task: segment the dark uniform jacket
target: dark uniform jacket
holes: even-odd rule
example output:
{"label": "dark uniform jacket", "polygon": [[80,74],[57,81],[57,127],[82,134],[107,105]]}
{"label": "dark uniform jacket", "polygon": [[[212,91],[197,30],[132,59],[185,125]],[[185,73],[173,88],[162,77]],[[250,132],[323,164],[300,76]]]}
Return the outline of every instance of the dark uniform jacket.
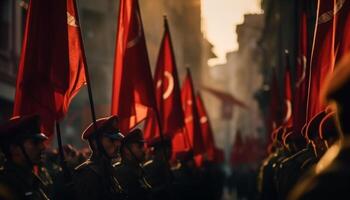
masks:
{"label": "dark uniform jacket", "polygon": [[278,199],[286,199],[287,196],[289,192],[294,186],[300,178],[312,165],[316,163],[316,159],[313,148],[309,143],[306,148],[305,148],[293,155],[289,157],[284,159],[279,165],[278,172],[277,170],[276,177]]}
{"label": "dark uniform jacket", "polygon": [[0,171],[0,199],[17,200],[45,200],[49,199],[47,194],[45,193],[46,189],[44,184],[41,181],[32,171],[31,167],[25,167],[17,165],[12,162],[6,162],[4,166]]}
{"label": "dark uniform jacket", "polygon": [[173,178],[170,170],[168,165],[163,160],[163,159],[155,157],[155,158],[144,163],[143,167],[145,172],[145,178],[148,183],[152,186],[151,192],[152,198],[154,200],[172,199],[171,184]]}
{"label": "dark uniform jacket", "polygon": [[313,169],[308,177],[298,183],[291,193],[288,199],[311,199],[309,200],[318,199],[349,199],[350,189],[350,141],[346,141],[348,143],[341,147],[337,143],[330,148]]}
{"label": "dark uniform jacket", "polygon": [[91,158],[76,168],[74,173],[74,183],[76,199],[89,200],[108,200],[112,199],[115,200],[126,199],[125,194],[123,188],[119,185],[119,180],[115,177],[113,167],[108,161],[96,156],[92,156]]}
{"label": "dark uniform jacket", "polygon": [[122,187],[126,193],[128,198],[128,200],[146,200],[151,199],[150,196],[151,185],[147,182],[144,176],[142,169],[138,164],[131,161],[122,160],[121,162],[114,165],[116,176]]}

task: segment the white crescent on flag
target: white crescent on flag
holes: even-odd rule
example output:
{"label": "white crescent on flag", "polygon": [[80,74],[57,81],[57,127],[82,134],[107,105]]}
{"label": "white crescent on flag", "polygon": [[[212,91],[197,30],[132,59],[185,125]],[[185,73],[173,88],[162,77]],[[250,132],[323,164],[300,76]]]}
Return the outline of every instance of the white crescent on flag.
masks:
{"label": "white crescent on flag", "polygon": [[285,101],[287,109],[286,116],[285,114],[284,122],[289,122],[287,121],[291,118],[292,112],[292,105],[290,100],[286,99]]}
{"label": "white crescent on flag", "polygon": [[[167,71],[164,72],[164,76],[168,81],[168,86],[163,94],[163,98],[164,100],[168,98],[172,93],[174,88],[174,79],[171,73]],[[162,80],[158,80],[156,86],[158,90],[160,88],[162,84]]]}
{"label": "white crescent on flag", "polygon": [[327,23],[329,21],[340,11],[344,4],[346,0],[337,0],[336,3],[334,10],[330,10],[323,13],[319,16],[318,23],[319,24]]}
{"label": "white crescent on flag", "polygon": [[306,72],[307,62],[306,57],[307,56],[303,55],[299,57],[298,60],[299,65],[302,65],[303,69],[302,74],[299,80],[297,81],[296,86],[296,87],[300,87],[301,83],[302,84],[306,77]]}
{"label": "white crescent on flag", "polygon": [[78,24],[74,16],[72,15],[68,12],[67,13],[67,23],[69,26],[78,27]]}
{"label": "white crescent on flag", "polygon": [[127,43],[127,48],[131,48],[137,44],[140,40],[142,36],[142,29],[141,20],[140,16],[138,12],[136,12],[137,26],[137,34],[134,38],[130,39]]}

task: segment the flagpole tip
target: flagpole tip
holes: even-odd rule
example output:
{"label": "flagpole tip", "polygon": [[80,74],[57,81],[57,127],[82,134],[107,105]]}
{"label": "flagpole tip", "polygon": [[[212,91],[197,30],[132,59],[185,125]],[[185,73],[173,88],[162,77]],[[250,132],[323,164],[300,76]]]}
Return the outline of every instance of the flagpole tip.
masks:
{"label": "flagpole tip", "polygon": [[167,15],[165,13],[163,14],[164,26],[167,27],[167,22],[168,24],[167,19]]}
{"label": "flagpole tip", "polygon": [[289,54],[289,53],[288,49],[286,49],[284,50],[285,54]]}

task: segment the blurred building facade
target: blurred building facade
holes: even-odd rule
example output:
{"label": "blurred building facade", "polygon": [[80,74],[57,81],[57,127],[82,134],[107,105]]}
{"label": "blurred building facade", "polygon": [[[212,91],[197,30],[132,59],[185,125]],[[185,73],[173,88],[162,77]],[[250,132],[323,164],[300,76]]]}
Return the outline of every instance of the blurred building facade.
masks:
{"label": "blurred building facade", "polygon": [[263,80],[260,70],[262,63],[262,58],[258,44],[264,25],[264,14],[246,14],[243,23],[236,26],[237,39],[239,46],[238,50],[226,53],[226,63],[212,67],[206,75],[206,85],[210,85],[218,90],[226,92],[232,95],[245,104],[247,108],[237,106],[229,107],[225,109],[231,109],[232,115],[226,118],[219,113],[217,109],[221,106],[225,107],[220,99],[213,97],[210,93],[205,93],[205,100],[211,106],[208,108],[210,113],[216,113],[213,117],[214,126],[218,131],[216,138],[225,150],[228,158],[237,130],[241,130],[243,137],[246,135],[257,137],[261,133],[263,126],[258,104],[254,97],[255,92],[261,87]]}

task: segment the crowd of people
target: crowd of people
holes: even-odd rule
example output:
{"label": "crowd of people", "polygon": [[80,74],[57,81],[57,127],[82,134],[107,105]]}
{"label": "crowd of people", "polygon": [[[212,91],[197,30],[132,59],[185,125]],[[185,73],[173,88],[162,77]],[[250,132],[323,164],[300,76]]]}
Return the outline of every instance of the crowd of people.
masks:
{"label": "crowd of people", "polygon": [[168,137],[150,142],[145,142],[141,129],[135,129],[124,136],[117,127],[118,117],[112,116],[97,120],[96,124],[91,123],[82,135],[82,139],[87,142],[89,148],[78,150],[71,145],[65,145],[61,148],[62,156],[59,149],[45,148],[48,139],[45,134],[40,131],[38,116],[33,115],[13,118],[0,127],[0,142],[2,154],[0,164],[1,168],[0,175],[0,199],[10,200],[21,199],[132,199],[221,199],[224,180],[224,175],[218,163],[203,161],[201,167],[197,165],[191,151],[173,154],[171,146],[171,141]]}
{"label": "crowd of people", "polygon": [[272,141],[269,147],[269,156],[264,160],[259,172],[258,181],[259,199],[334,199],[343,199],[347,196],[350,183],[349,178],[350,172],[348,168],[349,164],[349,137],[350,130],[349,126],[350,112],[347,105],[349,100],[350,60],[346,55],[337,65],[335,70],[328,80],[325,84],[323,94],[323,99],[327,108],[312,118],[302,129],[300,133],[296,133],[292,127],[286,127],[282,126],[274,130],[272,134]]}

